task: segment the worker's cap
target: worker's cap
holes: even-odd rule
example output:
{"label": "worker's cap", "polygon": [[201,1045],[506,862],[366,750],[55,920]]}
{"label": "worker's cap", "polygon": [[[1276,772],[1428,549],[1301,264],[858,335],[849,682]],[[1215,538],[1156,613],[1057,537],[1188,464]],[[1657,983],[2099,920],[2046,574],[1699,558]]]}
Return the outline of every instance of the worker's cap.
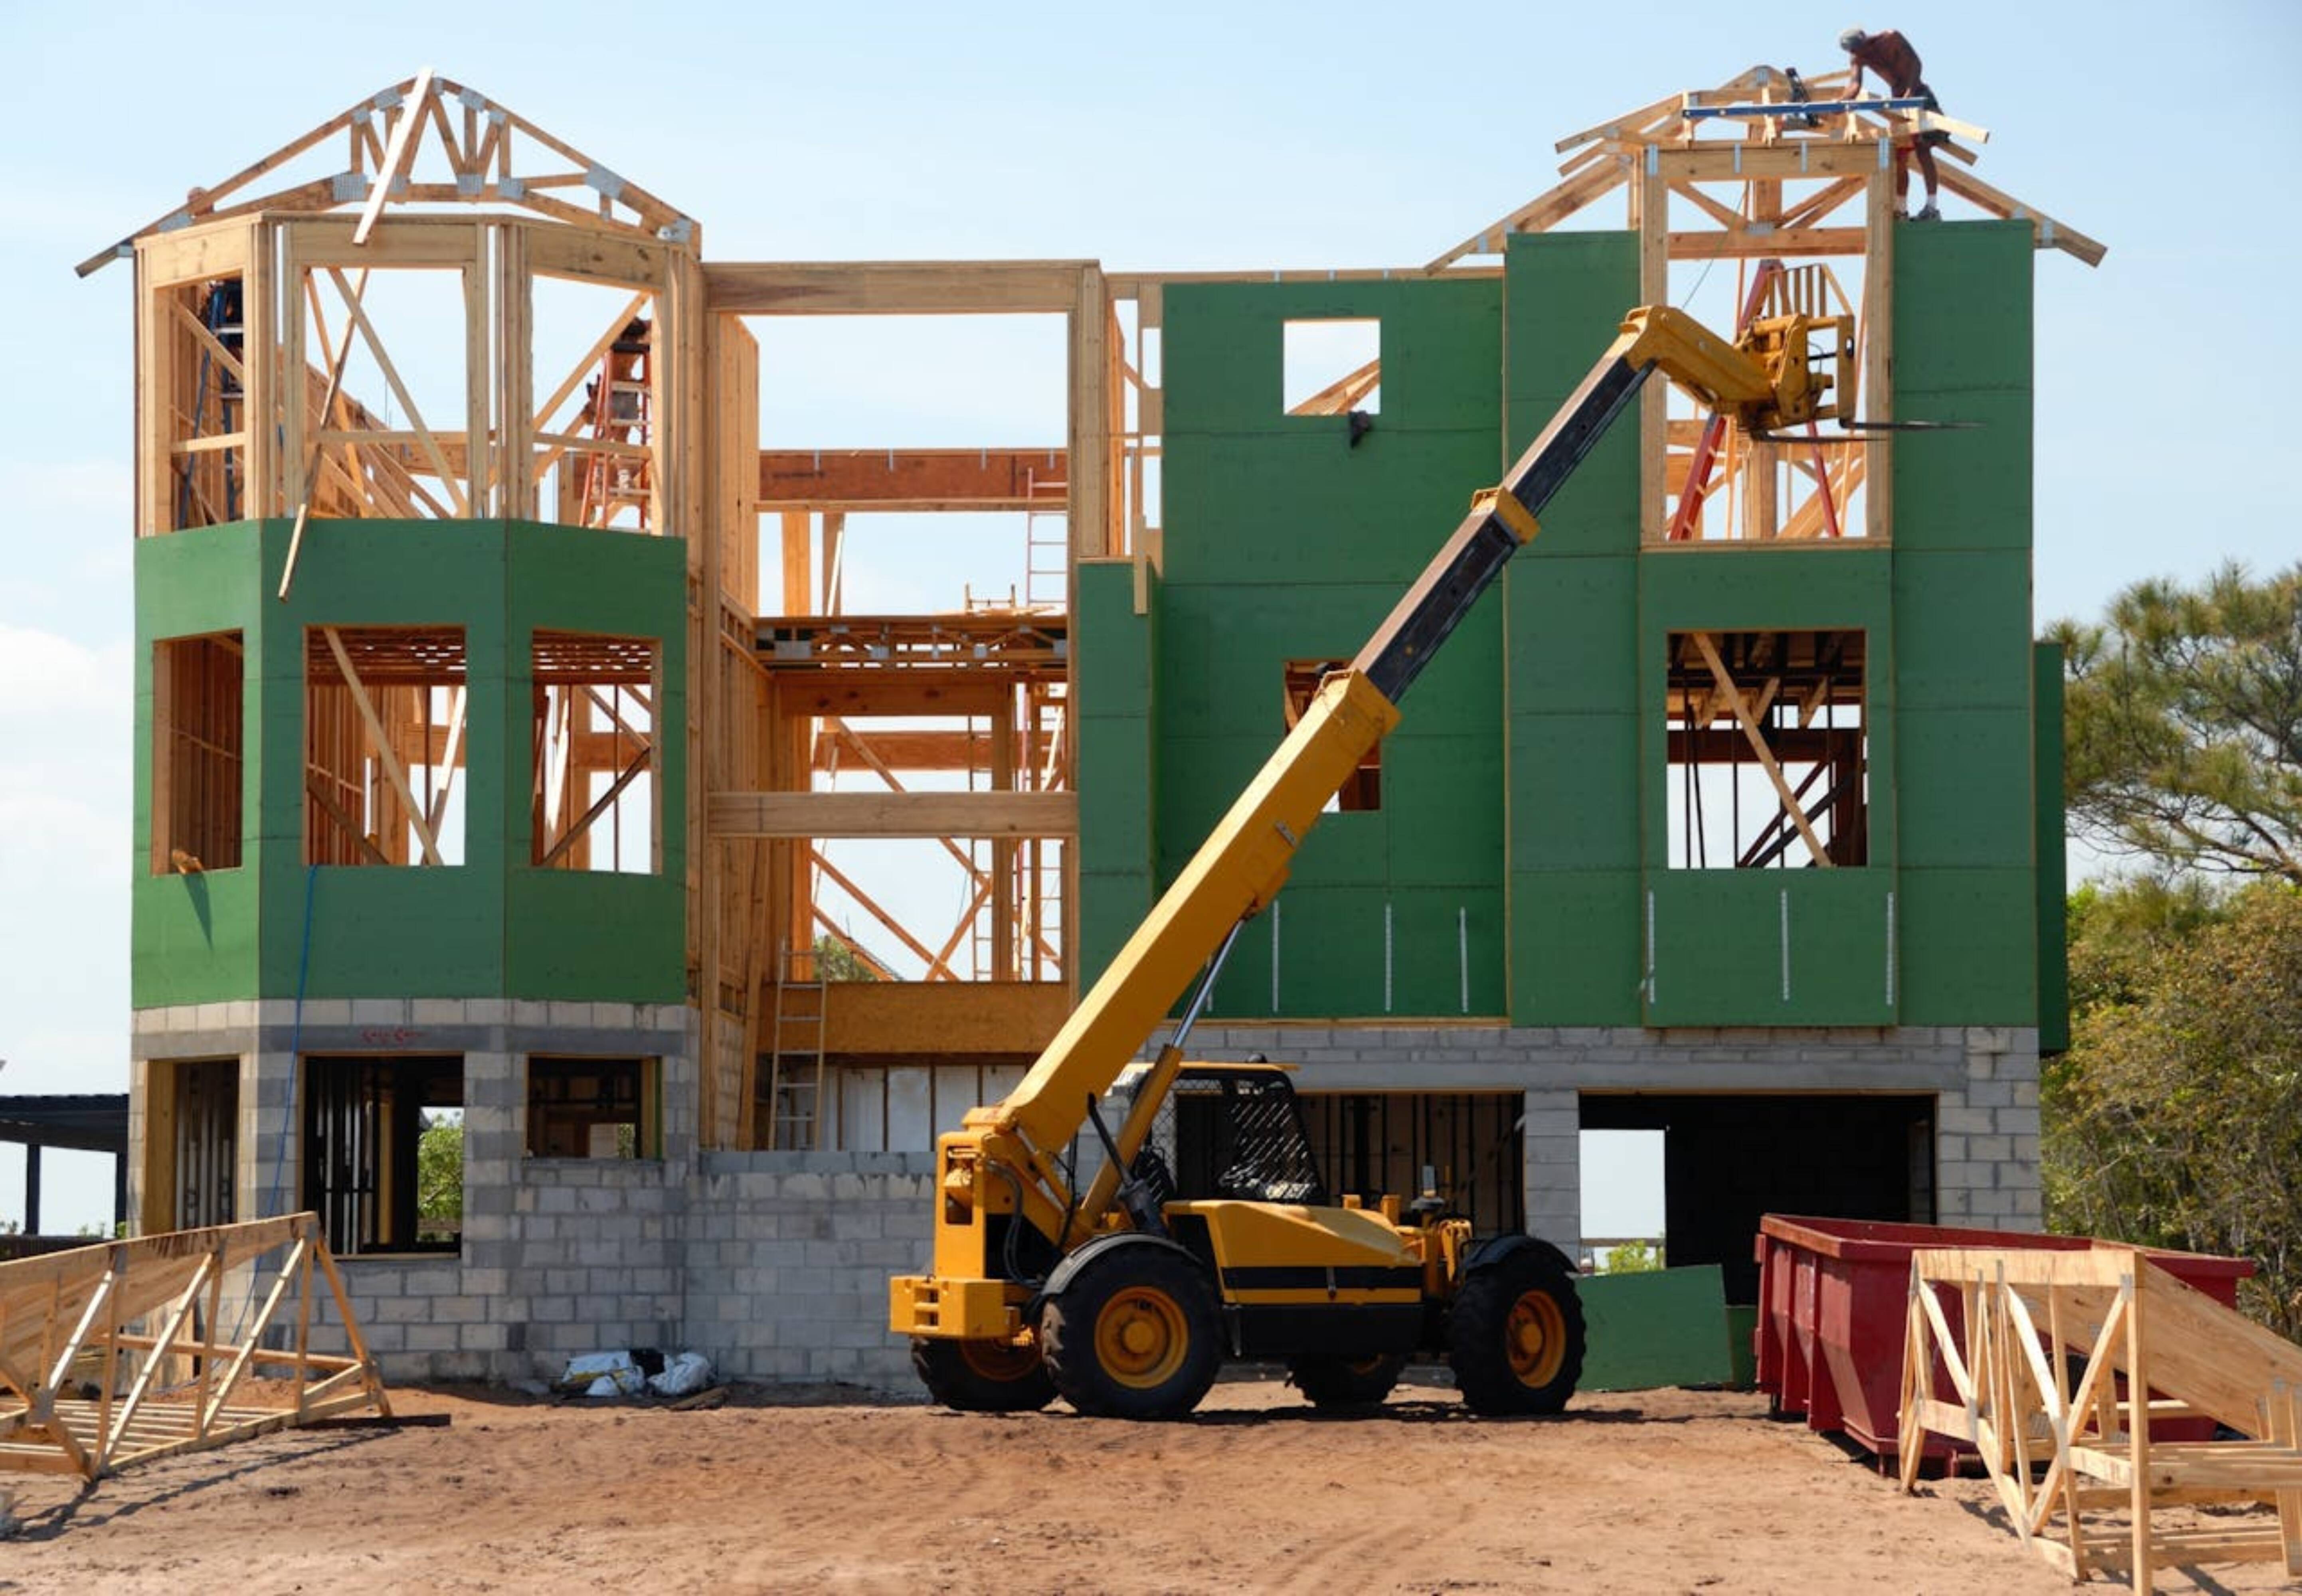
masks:
{"label": "worker's cap", "polygon": [[1841,48],[1851,52],[1861,46],[1866,40],[1868,36],[1862,29],[1850,28],[1840,34],[1838,42]]}

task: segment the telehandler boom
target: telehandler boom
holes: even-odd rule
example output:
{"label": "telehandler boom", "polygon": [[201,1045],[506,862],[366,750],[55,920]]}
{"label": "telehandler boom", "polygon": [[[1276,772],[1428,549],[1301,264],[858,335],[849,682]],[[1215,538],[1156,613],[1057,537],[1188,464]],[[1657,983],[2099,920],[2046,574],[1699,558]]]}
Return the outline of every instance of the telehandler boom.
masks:
{"label": "telehandler boom", "polygon": [[[914,1365],[935,1399],[962,1410],[1031,1410],[1060,1394],[1082,1413],[1163,1419],[1194,1408],[1226,1357],[1283,1357],[1306,1396],[1320,1405],[1380,1402],[1411,1352],[1445,1354],[1466,1403],[1479,1413],[1556,1412],[1572,1393],[1583,1363],[1584,1325],[1570,1260],[1550,1245],[1520,1233],[1476,1240],[1426,1191],[1403,1222],[1398,1197],[1329,1204],[1284,1070],[1270,1065],[1185,1065],[1182,1046],[1240,927],[1273,900],[1323,807],[1399,718],[1399,701],[1454,628],[1538,527],[1537,516],[1658,368],[1754,435],[1853,414],[1854,373],[1851,319],[1790,315],[1756,320],[1733,342],[1667,306],[1629,312],[1618,337],[1499,485],[1474,494],[1468,514],[1347,668],[1328,675],[1306,710],[1012,1093],[938,1138],[931,1270],[891,1281],[891,1330],[912,1339]],[[1201,970],[1205,974],[1171,1040],[1146,1064],[1130,1065]],[[1105,1156],[1082,1187],[1076,1147],[1090,1126]],[[1096,1105],[1107,1092],[1119,1123],[1111,1129]]]}

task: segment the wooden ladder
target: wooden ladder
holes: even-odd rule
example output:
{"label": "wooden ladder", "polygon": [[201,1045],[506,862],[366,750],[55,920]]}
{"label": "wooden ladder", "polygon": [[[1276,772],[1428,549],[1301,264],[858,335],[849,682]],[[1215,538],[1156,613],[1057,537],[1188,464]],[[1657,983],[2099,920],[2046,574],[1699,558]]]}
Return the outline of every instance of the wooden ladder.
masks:
{"label": "wooden ladder", "polygon": [[826,1071],[824,1041],[826,985],[821,979],[818,958],[811,947],[795,952],[786,943],[780,945],[770,1037],[769,1148],[779,1150],[814,1150],[821,1147],[824,1124],[823,1105]]}

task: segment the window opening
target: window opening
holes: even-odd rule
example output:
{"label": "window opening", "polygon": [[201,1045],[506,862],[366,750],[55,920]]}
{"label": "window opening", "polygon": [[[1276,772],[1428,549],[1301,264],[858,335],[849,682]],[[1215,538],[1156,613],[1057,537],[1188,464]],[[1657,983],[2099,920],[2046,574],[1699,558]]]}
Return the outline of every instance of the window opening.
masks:
{"label": "window opening", "polygon": [[228,1058],[152,1062],[147,1076],[145,1229],[148,1231],[199,1228],[233,1222],[236,1217],[236,1163],[239,1061]]}
{"label": "window opening", "polygon": [[405,1057],[314,1057],[305,1061],[303,1205],[319,1214],[330,1245],[339,1254],[449,1251],[460,1245],[464,1072],[460,1055]]}
{"label": "window opening", "polygon": [[1858,630],[1676,633],[1669,634],[1667,676],[1668,862],[1672,869],[1859,866],[1867,863],[1868,774],[1865,634]]}
{"label": "window opening", "polygon": [[533,1158],[652,1159],[661,1157],[657,1114],[657,1060],[634,1057],[585,1058],[530,1057],[528,1067],[526,1152]]}
{"label": "window opening", "polygon": [[1282,409],[1290,416],[1332,416],[1357,412],[1370,415],[1381,413],[1380,320],[1367,318],[1323,318],[1285,321],[1282,336]]}
{"label": "window opening", "polygon": [[[1284,726],[1290,732],[1309,707],[1326,676],[1349,668],[1349,660],[1337,659],[1290,659],[1284,665]],[[1382,743],[1368,750],[1340,789],[1322,805],[1323,813],[1375,811],[1381,807],[1381,769]]]}
{"label": "window opening", "polygon": [[532,863],[543,868],[643,874],[660,870],[654,710],[660,690],[660,643],[651,638],[539,630],[533,635],[533,768],[531,786]]}
{"label": "window opening", "polygon": [[305,862],[337,865],[459,864],[463,862],[462,786],[458,776],[466,761],[467,656],[462,627],[315,627],[307,628]]}
{"label": "window opening", "polygon": [[242,634],[232,632],[159,642],[155,647],[153,798],[150,869],[155,874],[236,869],[242,863],[243,706],[245,664]]}
{"label": "window opening", "polygon": [[164,338],[169,340],[173,478],[169,526],[181,529],[239,520],[246,514],[247,435],[245,400],[243,279],[234,274],[161,290]]}

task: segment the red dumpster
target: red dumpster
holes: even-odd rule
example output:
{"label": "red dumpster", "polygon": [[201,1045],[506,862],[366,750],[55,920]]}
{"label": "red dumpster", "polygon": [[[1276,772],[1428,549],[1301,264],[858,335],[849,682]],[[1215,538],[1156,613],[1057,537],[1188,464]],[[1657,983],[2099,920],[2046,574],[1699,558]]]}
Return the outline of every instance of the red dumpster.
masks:
{"label": "red dumpster", "polygon": [[[1815,1432],[1841,1432],[1881,1457],[1895,1452],[1899,1436],[1899,1401],[1911,1255],[1919,1247],[2084,1250],[2096,1244],[2088,1238],[1876,1222],[1767,1214],[1755,1247],[1760,1266],[1760,1315],[1753,1340],[1758,1382],[1778,1414],[1803,1415]],[[2145,1249],[2155,1263],[2224,1306],[2235,1306],[2237,1282],[2256,1269],[2248,1260]],[[2154,1438],[2209,1441],[2213,1421],[2195,1418],[2153,1423]],[[1928,1437],[1928,1456],[1940,1459],[1970,1449],[1940,1435]],[[1937,1396],[1953,1399],[1946,1374],[1938,1364],[1933,1374]],[[1960,1327],[1960,1304],[1950,1298],[1943,1302],[1953,1331]]]}

